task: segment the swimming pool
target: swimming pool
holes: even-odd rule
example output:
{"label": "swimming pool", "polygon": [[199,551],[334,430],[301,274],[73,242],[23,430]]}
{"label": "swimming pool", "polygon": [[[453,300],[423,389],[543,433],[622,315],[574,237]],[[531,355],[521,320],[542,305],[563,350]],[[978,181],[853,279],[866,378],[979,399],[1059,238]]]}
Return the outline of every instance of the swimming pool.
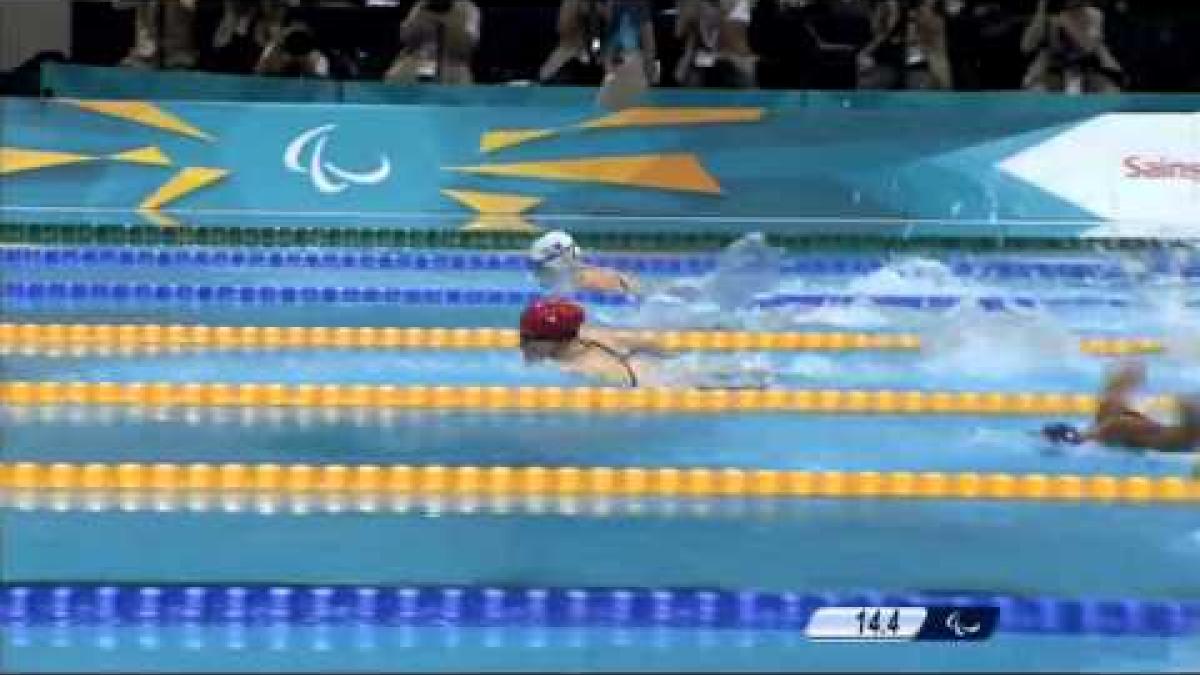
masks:
{"label": "swimming pool", "polygon": [[[772,276],[732,271],[714,254],[605,254],[599,260],[642,274],[660,294],[640,306],[602,295],[586,296],[594,321],[614,326],[705,330],[697,367],[747,358],[778,371],[783,388],[813,396],[739,410],[735,399],[640,399],[626,393],[570,399],[585,382],[522,362],[502,331],[386,333],[387,327],[510,329],[532,286],[516,251],[12,246],[1,251],[6,322],[61,326],[38,333],[0,329],[6,382],[93,384],[4,390],[7,508],[3,511],[5,659],[15,670],[94,668],[99,657],[109,669],[663,669],[1194,669],[1200,653],[1195,488],[1188,459],[1088,450],[1055,452],[1029,435],[1048,417],[1076,417],[1073,400],[1022,395],[1092,394],[1111,358],[1086,351],[1081,339],[1108,339],[1109,352],[1150,352],[1152,394],[1197,388],[1191,313],[1198,261],[1185,252],[899,255],[810,252],[785,256]],[[922,598],[954,603],[980,599],[1008,608],[998,637],[981,645],[832,645],[807,642],[800,630],[812,604],[913,603]],[[171,323],[261,328],[210,334],[184,349],[170,339]],[[729,329],[797,336],[748,350],[730,350]],[[151,324],[145,333],[72,329],[80,324]],[[263,405],[314,383],[304,404]],[[114,401],[95,383],[171,383],[122,389]],[[302,332],[288,345],[286,327],[381,329]],[[243,406],[220,403],[227,392],[249,392]],[[232,386],[188,393],[185,383]],[[905,413],[907,391],[922,403]]]}

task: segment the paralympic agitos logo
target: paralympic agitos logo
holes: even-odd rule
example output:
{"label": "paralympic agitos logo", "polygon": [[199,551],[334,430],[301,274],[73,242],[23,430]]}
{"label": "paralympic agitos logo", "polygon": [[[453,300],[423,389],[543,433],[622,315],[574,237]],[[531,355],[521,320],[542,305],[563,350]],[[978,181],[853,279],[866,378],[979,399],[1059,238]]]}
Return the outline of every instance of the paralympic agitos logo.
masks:
{"label": "paralympic agitos logo", "polygon": [[381,154],[376,168],[366,171],[353,171],[345,169],[326,159],[326,152],[332,135],[338,126],[334,124],[327,124],[304,131],[290,142],[285,151],[282,164],[291,172],[307,175],[315,188],[323,194],[335,194],[343,192],[351,185],[377,185],[385,181],[391,174],[391,164],[388,158]]}

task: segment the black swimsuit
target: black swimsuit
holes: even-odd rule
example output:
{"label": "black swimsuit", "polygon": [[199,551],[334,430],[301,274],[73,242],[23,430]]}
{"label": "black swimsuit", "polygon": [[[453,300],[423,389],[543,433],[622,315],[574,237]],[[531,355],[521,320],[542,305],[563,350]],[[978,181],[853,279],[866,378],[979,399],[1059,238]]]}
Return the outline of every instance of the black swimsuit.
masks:
{"label": "black swimsuit", "polygon": [[638,386],[638,379],[637,374],[630,363],[630,359],[637,354],[639,350],[632,350],[626,353],[623,353],[608,345],[600,342],[588,339],[580,339],[580,342],[591,347],[596,347],[613,357],[622,364],[626,370],[629,377],[630,387],[635,388]]}
{"label": "black swimsuit", "polygon": [[1127,407],[1122,407],[1106,415],[1098,416],[1094,419],[1097,424],[1109,419],[1120,418],[1135,418],[1141,420],[1151,419],[1146,415],[1135,409]]}

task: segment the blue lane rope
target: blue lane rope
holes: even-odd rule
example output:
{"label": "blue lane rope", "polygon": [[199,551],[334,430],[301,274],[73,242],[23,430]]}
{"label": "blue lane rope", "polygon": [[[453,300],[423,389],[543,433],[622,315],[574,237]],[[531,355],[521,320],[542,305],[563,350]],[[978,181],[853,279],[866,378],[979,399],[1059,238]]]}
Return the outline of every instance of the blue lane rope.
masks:
{"label": "blue lane rope", "polygon": [[[0,299],[16,302],[198,302],[241,303],[263,305],[325,303],[454,306],[522,306],[542,295],[539,291],[454,288],[274,286],[164,284],[111,282],[9,282],[0,286]],[[1002,311],[1015,308],[1121,308],[1135,306],[1132,300],[1106,297],[1079,297],[1039,298],[1027,296],[982,296],[973,298],[954,295],[857,295],[830,293],[773,295],[756,301],[755,306],[766,309],[789,307],[842,307],[864,302],[878,307],[916,310],[949,309],[974,299],[983,310]],[[579,301],[598,306],[633,306],[638,301],[624,295],[592,292],[572,294]]]}
{"label": "blue lane rope", "polygon": [[705,628],[801,631],[817,608],[824,606],[998,606],[1000,631],[1019,633],[1128,636],[1181,636],[1200,630],[1200,601],[1168,601],[1068,599],[963,593],[801,593],[701,589],[593,588],[512,588],[469,586],[411,586],[183,585],[1,584],[0,589],[0,626],[67,625],[175,625],[179,624],[258,625],[283,624],[313,625],[350,624],[388,626],[488,627]]}
{"label": "blue lane rope", "polygon": [[[524,254],[482,252],[344,251],[212,249],[141,249],[120,247],[68,248],[14,247],[0,251],[0,265],[59,268],[105,266],[146,267],[353,269],[411,271],[526,271],[531,264]],[[952,274],[959,277],[1004,280],[1065,280],[1082,282],[1126,279],[1127,273],[1118,265],[1107,262],[949,259],[946,264]],[[701,275],[717,269],[718,257],[714,255],[678,255],[638,256],[614,254],[594,254],[587,257],[589,262],[641,275],[658,276]],[[892,262],[885,256],[844,256],[793,257],[785,262],[782,271],[786,275],[813,276],[863,275],[878,271]],[[1200,278],[1200,265],[1187,265],[1174,270],[1157,263],[1146,270],[1158,274],[1173,273],[1190,280]]]}

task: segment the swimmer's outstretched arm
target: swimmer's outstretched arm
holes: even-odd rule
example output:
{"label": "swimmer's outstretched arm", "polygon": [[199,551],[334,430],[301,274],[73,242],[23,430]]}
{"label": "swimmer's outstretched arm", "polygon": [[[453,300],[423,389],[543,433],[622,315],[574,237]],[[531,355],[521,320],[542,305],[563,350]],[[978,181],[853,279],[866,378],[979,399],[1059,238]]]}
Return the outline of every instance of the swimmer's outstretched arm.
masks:
{"label": "swimmer's outstretched arm", "polygon": [[641,285],[631,276],[610,268],[590,266],[582,266],[576,272],[576,285],[591,290],[625,293],[632,295],[641,295]]}
{"label": "swimmer's outstretched arm", "polygon": [[1171,428],[1139,423],[1136,417],[1131,419],[1126,413],[1131,410],[1131,398],[1134,391],[1145,382],[1145,369],[1143,363],[1131,361],[1120,365],[1110,374],[1100,394],[1093,426],[1081,433],[1081,440],[1138,447],[1163,449],[1167,446],[1179,444],[1174,438],[1184,433],[1183,428]]}
{"label": "swimmer's outstretched arm", "polygon": [[1100,394],[1095,417],[1097,426],[1101,426],[1111,417],[1129,409],[1130,405],[1129,400],[1133,392],[1142,385],[1145,379],[1145,366],[1139,361],[1129,361],[1118,366],[1109,376]]}

